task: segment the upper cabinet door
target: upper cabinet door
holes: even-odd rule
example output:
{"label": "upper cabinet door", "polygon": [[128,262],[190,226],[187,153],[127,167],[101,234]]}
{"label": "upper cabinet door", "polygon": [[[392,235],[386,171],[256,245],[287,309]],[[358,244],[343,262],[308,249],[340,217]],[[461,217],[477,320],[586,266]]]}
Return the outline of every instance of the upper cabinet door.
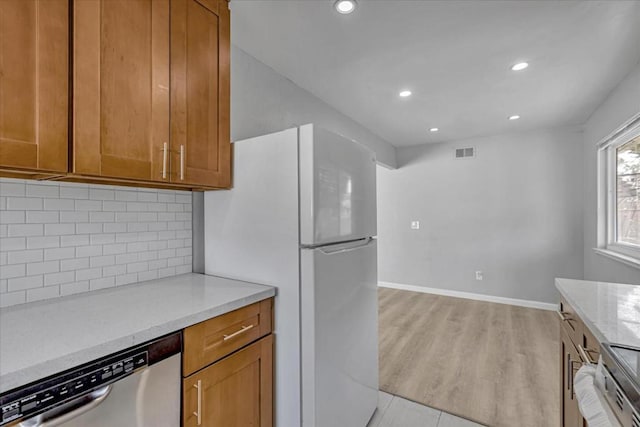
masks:
{"label": "upper cabinet door", "polygon": [[68,0],[0,0],[0,169],[66,173],[67,169],[68,145]]}
{"label": "upper cabinet door", "polygon": [[75,0],[74,4],[73,135],[73,173],[100,177],[129,179],[145,181],[169,181],[170,174],[169,119],[169,15],[170,11],[169,0]]}
{"label": "upper cabinet door", "polygon": [[171,5],[171,109],[172,181],[194,186],[213,187],[227,187],[231,186],[230,137],[229,125],[230,91],[230,16],[227,0],[172,0]]}

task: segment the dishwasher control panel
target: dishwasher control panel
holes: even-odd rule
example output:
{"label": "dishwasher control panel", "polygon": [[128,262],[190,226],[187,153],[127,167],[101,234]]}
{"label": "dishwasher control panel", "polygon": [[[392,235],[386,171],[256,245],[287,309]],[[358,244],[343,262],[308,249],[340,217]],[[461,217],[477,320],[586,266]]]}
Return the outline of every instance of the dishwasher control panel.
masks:
{"label": "dishwasher control panel", "polygon": [[114,356],[59,375],[54,376],[34,384],[23,387],[4,396],[0,397],[0,427],[14,421],[26,419],[68,402],[94,390],[112,383],[148,365],[148,351],[137,349],[130,352]]}

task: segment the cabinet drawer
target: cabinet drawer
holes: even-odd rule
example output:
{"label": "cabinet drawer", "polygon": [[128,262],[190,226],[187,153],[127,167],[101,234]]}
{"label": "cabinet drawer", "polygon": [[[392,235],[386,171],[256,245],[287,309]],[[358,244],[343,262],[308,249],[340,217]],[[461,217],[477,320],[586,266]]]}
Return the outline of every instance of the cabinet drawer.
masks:
{"label": "cabinet drawer", "polygon": [[220,359],[242,347],[272,332],[272,307],[273,299],[271,298],[194,325],[184,330],[183,374],[186,376]]}
{"label": "cabinet drawer", "polygon": [[583,325],[581,320],[578,316],[573,308],[567,303],[565,299],[561,297],[559,305],[560,314],[564,320],[561,320],[562,326],[571,340],[576,346],[582,342]]}

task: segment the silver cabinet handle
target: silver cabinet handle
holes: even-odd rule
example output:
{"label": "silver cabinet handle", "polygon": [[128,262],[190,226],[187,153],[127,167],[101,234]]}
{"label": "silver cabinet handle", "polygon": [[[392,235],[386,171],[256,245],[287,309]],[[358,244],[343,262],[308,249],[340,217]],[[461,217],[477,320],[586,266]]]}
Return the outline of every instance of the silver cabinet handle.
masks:
{"label": "silver cabinet handle", "polygon": [[194,386],[197,390],[197,411],[192,413],[197,417],[197,426],[201,425],[202,407],[202,387],[201,380],[198,380],[196,385],[195,383]]}
{"label": "silver cabinet handle", "polygon": [[557,311],[557,313],[562,321],[566,321],[568,322],[572,320],[572,319],[565,316],[569,314],[569,313],[561,311]]}
{"label": "silver cabinet handle", "polygon": [[223,341],[224,341],[228,340],[253,328],[255,326],[252,324],[248,326],[242,326],[241,329],[229,335],[223,335]]}
{"label": "silver cabinet handle", "polygon": [[589,355],[587,350],[586,350],[580,345],[578,345],[578,349],[581,356],[585,364],[590,365],[598,363],[594,361],[593,361]]}
{"label": "silver cabinet handle", "polygon": [[166,179],[167,174],[167,170],[168,150],[168,143],[164,141],[163,146],[163,158],[162,175],[162,179]]}
{"label": "silver cabinet handle", "polygon": [[185,162],[184,149],[184,145],[180,145],[180,180],[184,180],[184,166]]}

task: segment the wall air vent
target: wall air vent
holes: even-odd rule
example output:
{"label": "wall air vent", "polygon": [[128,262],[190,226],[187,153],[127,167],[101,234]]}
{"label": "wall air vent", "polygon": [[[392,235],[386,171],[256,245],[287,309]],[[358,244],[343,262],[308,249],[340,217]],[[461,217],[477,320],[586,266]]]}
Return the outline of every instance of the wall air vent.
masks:
{"label": "wall air vent", "polygon": [[475,148],[473,147],[469,147],[465,148],[457,148],[455,151],[455,158],[458,159],[467,158],[471,158],[475,157]]}

